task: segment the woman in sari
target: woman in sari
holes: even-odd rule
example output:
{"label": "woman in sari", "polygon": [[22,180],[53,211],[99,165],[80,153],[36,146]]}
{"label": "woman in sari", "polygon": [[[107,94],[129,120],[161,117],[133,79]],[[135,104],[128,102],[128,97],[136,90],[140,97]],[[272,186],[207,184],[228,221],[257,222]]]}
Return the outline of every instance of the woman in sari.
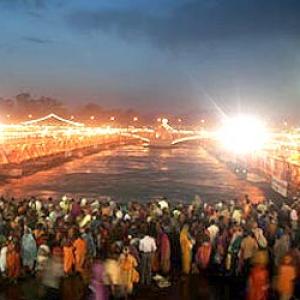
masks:
{"label": "woman in sari", "polygon": [[78,235],[77,239],[75,240],[73,244],[75,252],[75,270],[82,275],[84,270],[84,265],[86,257],[87,249],[86,243],[84,239]]}
{"label": "woman in sari", "polygon": [[210,261],[212,249],[212,246],[209,238],[203,241],[203,242],[199,247],[196,254],[196,261],[197,265],[200,270],[204,270],[207,269],[208,266]]}
{"label": "woman in sari", "polygon": [[250,273],[249,279],[248,282],[248,291],[247,300],[267,300],[268,298],[268,272],[265,266],[257,265],[258,266],[254,266]]}
{"label": "woman in sari", "polygon": [[268,298],[269,280],[269,273],[267,268],[268,258],[266,251],[258,251],[253,259],[253,263],[254,265],[250,273],[248,280],[248,285],[247,300],[267,300]]}
{"label": "woman in sari", "polygon": [[75,262],[74,253],[74,248],[71,242],[72,241],[67,241],[64,246],[63,248],[64,260],[63,259],[64,265],[64,272],[67,276],[71,274],[72,273]]}
{"label": "woman in sari", "polygon": [[160,236],[161,243],[160,241],[161,246],[160,249],[161,253],[160,257],[161,261],[161,270],[164,275],[168,274],[170,271],[170,266],[171,262],[170,258],[171,256],[171,252],[170,241],[168,235],[162,229],[161,238]]}
{"label": "woman in sari", "polygon": [[126,295],[131,294],[133,289],[133,283],[137,283],[139,280],[139,275],[136,270],[137,264],[137,262],[135,258],[130,253],[128,247],[125,247],[122,254],[120,256],[119,262],[120,266],[121,280],[122,284],[125,288],[125,291]]}
{"label": "woman in sari", "polygon": [[189,274],[191,269],[192,255],[193,241],[189,233],[189,226],[186,224],[185,224],[182,229],[180,235],[180,240],[182,259],[182,270],[184,274]]}
{"label": "woman in sari", "polygon": [[15,281],[19,278],[21,269],[20,254],[18,250],[16,245],[12,239],[8,244],[6,259],[7,274],[9,279]]}
{"label": "woman in sari", "polygon": [[36,242],[29,228],[26,228],[21,241],[21,255],[23,267],[28,268],[29,272],[33,272],[35,262],[37,257],[37,247]]}
{"label": "woman in sari", "polygon": [[151,265],[152,273],[157,273],[159,272],[161,267],[160,263],[161,245],[161,234],[162,230],[160,224],[151,222],[150,225],[150,230],[152,234],[153,238],[154,236],[156,237],[155,240],[157,249],[156,250],[153,254],[151,258]]}
{"label": "woman in sari", "polygon": [[295,266],[293,264],[293,260],[291,256],[290,255],[286,255],[282,260],[278,270],[277,285],[276,287],[279,294],[280,300],[287,300],[291,299],[294,293],[295,280],[297,275]]}

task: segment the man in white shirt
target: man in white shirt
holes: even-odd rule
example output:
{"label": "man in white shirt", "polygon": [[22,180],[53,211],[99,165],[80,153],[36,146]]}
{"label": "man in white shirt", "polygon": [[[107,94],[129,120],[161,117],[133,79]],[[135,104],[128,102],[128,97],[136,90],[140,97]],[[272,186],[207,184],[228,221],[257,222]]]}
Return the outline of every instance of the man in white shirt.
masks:
{"label": "man in white shirt", "polygon": [[139,245],[139,249],[141,253],[141,283],[143,284],[150,285],[151,283],[152,274],[151,269],[151,261],[152,255],[156,250],[157,249],[155,239],[148,235],[145,235],[143,239],[140,240]]}

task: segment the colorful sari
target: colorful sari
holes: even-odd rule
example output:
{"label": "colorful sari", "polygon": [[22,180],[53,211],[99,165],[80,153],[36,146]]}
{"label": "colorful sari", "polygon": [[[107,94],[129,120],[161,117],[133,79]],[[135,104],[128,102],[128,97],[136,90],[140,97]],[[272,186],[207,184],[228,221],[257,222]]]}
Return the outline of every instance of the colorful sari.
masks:
{"label": "colorful sari", "polygon": [[180,236],[180,241],[182,257],[182,270],[184,274],[189,274],[191,269],[192,256],[192,252],[193,244],[192,240],[190,237],[188,230],[189,229],[188,225],[185,225],[181,231]]}
{"label": "colorful sari", "polygon": [[161,270],[163,274],[167,274],[170,272],[170,268],[171,260],[170,262],[171,252],[170,241],[168,236],[167,234],[163,232],[161,235],[161,250],[160,248],[161,254]]}
{"label": "colorful sari", "polygon": [[72,273],[73,267],[75,263],[74,252],[73,254],[74,249],[72,245],[66,245],[63,247],[64,261],[64,271],[66,275],[68,275]]}
{"label": "colorful sari", "polygon": [[131,294],[133,289],[133,283],[137,282],[139,280],[137,272],[135,268],[137,267],[137,262],[135,258],[130,254],[121,254],[119,262],[120,266],[121,278],[122,285],[124,286],[127,293],[127,294]]}
{"label": "colorful sari", "polygon": [[73,245],[75,249],[75,267],[76,271],[82,274],[84,270],[84,266],[87,249],[86,242],[81,238],[77,238],[79,239],[76,239]]}
{"label": "colorful sari", "polygon": [[267,270],[265,266],[258,265],[254,267],[253,268],[250,273],[248,283],[248,287],[247,300],[267,300],[268,298],[269,275]]}
{"label": "colorful sari", "polygon": [[10,279],[16,280],[20,276],[21,266],[20,255],[16,248],[15,244],[12,242],[11,241],[8,245],[6,260],[7,274]]}
{"label": "colorful sari", "polygon": [[207,268],[210,261],[211,254],[212,250],[212,247],[210,242],[204,242],[198,249],[196,255],[196,261],[199,268],[203,270]]}

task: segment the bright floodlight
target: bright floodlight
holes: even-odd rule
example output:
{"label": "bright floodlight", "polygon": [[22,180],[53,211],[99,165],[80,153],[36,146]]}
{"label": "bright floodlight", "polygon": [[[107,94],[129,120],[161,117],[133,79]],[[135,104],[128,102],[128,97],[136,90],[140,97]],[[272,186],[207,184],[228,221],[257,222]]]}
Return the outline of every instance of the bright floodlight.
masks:
{"label": "bright floodlight", "polygon": [[244,154],[259,150],[263,148],[267,141],[268,137],[268,133],[264,123],[258,119],[254,117],[248,116],[238,116],[238,117],[226,119],[224,123],[222,128],[218,132],[218,139],[221,141],[225,148],[234,152],[237,154]]}

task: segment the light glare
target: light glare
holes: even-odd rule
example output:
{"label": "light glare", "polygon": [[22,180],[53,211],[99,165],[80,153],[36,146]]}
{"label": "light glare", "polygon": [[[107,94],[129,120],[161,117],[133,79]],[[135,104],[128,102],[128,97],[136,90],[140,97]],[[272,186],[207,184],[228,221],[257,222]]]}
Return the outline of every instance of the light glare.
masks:
{"label": "light glare", "polygon": [[248,116],[238,116],[238,117],[227,119],[224,123],[222,128],[218,132],[218,138],[221,142],[225,148],[238,154],[245,154],[260,150],[264,147],[268,139],[268,132],[266,128],[264,123],[258,119],[254,117]]}

